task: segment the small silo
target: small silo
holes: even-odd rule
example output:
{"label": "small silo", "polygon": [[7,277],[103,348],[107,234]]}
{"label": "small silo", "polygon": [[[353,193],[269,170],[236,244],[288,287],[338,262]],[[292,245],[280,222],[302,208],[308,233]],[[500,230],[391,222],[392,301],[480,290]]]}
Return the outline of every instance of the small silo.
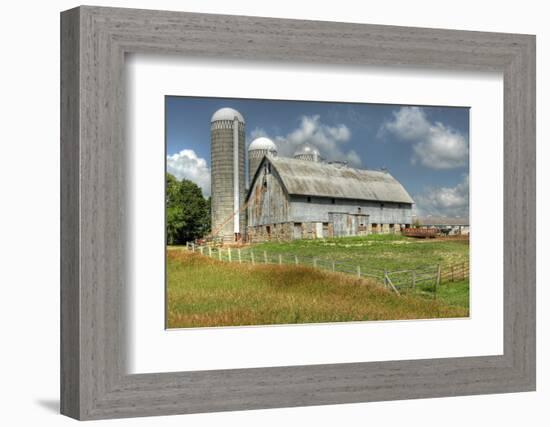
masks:
{"label": "small silo", "polygon": [[243,117],[238,111],[231,108],[221,108],[212,115],[211,122],[211,188],[212,232],[214,237],[219,237],[228,242],[238,240],[245,229],[245,213],[238,211],[245,199],[245,122]]}
{"label": "small silo", "polygon": [[294,156],[295,159],[305,160],[309,161],[318,162],[322,159],[321,158],[319,150],[313,146],[307,143],[302,145],[295,151]]}
{"label": "small silo", "polygon": [[259,166],[259,165],[264,157],[268,155],[273,156],[277,156],[277,147],[275,143],[268,138],[264,137],[260,137],[253,140],[248,149],[248,178],[249,186]]}

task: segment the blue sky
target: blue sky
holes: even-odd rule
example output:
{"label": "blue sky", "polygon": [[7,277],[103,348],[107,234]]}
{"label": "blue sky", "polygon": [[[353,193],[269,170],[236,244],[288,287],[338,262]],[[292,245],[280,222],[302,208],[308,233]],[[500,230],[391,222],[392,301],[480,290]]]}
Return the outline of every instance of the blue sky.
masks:
{"label": "blue sky", "polygon": [[415,200],[420,215],[468,216],[469,181],[468,176],[469,129],[469,107],[413,106],[348,103],[181,97],[166,96],[166,123],[167,169],[179,178],[191,179],[201,186],[205,195],[209,195],[210,173],[210,118],[217,109],[230,106],[241,112],[246,122],[246,146],[257,136],[267,136],[277,144],[280,155],[290,156],[299,145],[306,142],[316,146],[326,160],[346,160],[350,166],[365,169],[387,168],[392,175],[400,181]]}

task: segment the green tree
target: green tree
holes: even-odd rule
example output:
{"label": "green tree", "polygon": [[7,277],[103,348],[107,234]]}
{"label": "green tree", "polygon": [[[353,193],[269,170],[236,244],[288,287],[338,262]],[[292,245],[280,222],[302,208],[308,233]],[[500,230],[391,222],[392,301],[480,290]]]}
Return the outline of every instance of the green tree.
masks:
{"label": "green tree", "polygon": [[201,189],[196,184],[189,180],[185,179],[180,181],[171,174],[166,174],[166,231],[168,244],[180,244],[205,236],[210,230],[210,201],[203,197]]}

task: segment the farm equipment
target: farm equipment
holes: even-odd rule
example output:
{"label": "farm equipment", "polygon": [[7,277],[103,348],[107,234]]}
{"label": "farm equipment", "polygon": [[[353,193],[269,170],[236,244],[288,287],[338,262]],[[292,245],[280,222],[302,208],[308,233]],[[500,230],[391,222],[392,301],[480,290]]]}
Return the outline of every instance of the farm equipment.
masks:
{"label": "farm equipment", "polygon": [[402,232],[403,235],[408,237],[425,238],[433,238],[438,237],[439,233],[438,229],[434,228],[405,228]]}

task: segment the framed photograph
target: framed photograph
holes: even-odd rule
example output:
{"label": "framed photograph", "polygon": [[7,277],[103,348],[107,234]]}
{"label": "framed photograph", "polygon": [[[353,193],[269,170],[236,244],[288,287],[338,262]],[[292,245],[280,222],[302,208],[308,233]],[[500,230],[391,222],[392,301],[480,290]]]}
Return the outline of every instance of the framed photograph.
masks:
{"label": "framed photograph", "polygon": [[535,390],[535,36],[82,6],[61,13],[61,412],[80,420],[361,402]]}
{"label": "framed photograph", "polygon": [[[166,226],[167,328],[203,327],[469,317],[469,108],[355,103],[167,96],[165,105],[166,153]],[[385,165],[370,169],[366,162]]]}

